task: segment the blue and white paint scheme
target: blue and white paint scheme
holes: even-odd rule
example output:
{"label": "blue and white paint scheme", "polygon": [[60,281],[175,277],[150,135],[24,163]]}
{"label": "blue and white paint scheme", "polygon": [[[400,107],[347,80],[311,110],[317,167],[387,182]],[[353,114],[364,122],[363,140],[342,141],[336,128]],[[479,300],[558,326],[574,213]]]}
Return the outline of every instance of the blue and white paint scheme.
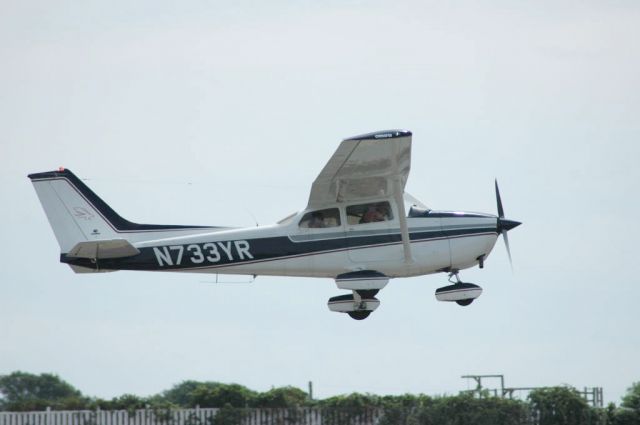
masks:
{"label": "blue and white paint scheme", "polygon": [[507,232],[521,223],[505,219],[497,185],[498,215],[431,210],[404,192],[410,169],[412,133],[405,130],[387,130],[344,139],[313,184],[307,207],[273,225],[245,228],[137,224],[122,218],[68,169],[29,174],[61,249],[60,261],[67,264],[77,273],[109,272],[119,270],[161,271],[253,275],[270,275],[333,278],[339,288],[352,293],[331,298],[328,303],[330,310],[345,313],[358,320],[365,318],[380,305],[375,296],[391,279],[445,272],[449,274],[450,285],[436,290],[436,299],[468,305],[482,293],[479,286],[459,281],[459,270],[484,264],[501,233],[508,247]]}

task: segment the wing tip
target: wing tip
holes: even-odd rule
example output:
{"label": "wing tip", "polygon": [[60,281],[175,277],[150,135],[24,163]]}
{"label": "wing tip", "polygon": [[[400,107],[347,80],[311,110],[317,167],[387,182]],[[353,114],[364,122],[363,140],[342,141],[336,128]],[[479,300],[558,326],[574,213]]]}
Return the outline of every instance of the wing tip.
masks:
{"label": "wing tip", "polygon": [[412,132],[408,130],[398,129],[388,130],[378,131],[370,133],[359,135],[343,139],[343,141],[356,140],[367,140],[388,139],[406,137],[412,136]]}
{"label": "wing tip", "polygon": [[32,180],[46,179],[59,177],[64,176],[75,176],[71,171],[71,170],[61,167],[57,170],[50,171],[44,172],[30,173],[27,177]]}

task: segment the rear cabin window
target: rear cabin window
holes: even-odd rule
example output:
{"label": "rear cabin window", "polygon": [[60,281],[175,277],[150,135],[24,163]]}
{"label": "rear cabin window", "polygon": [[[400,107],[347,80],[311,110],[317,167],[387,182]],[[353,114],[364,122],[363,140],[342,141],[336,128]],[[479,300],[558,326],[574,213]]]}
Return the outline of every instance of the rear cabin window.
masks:
{"label": "rear cabin window", "polygon": [[347,223],[351,225],[387,221],[393,219],[392,211],[389,202],[380,202],[348,206],[346,210],[347,218]]}
{"label": "rear cabin window", "polygon": [[328,228],[341,226],[339,210],[335,208],[313,211],[305,214],[299,223],[299,228]]}

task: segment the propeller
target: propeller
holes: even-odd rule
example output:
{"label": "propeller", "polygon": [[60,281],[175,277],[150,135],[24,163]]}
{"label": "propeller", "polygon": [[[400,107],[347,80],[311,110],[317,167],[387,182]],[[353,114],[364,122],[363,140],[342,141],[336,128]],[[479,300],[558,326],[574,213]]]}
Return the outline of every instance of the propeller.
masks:
{"label": "propeller", "polygon": [[505,219],[504,211],[500,195],[497,179],[495,181],[495,186],[496,198],[498,214],[498,221],[497,225],[498,233],[502,234],[511,267],[513,271],[512,259],[508,237],[507,232],[521,224],[521,222]]}

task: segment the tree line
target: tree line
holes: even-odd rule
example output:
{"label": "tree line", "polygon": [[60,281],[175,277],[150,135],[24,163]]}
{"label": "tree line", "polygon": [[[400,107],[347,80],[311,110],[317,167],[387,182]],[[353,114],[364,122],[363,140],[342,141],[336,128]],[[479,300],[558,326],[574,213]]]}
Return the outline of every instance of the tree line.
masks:
{"label": "tree line", "polygon": [[575,388],[564,386],[537,389],[530,392],[526,400],[500,398],[486,394],[481,397],[466,394],[450,396],[434,396],[409,394],[394,396],[355,393],[314,400],[303,390],[291,386],[275,388],[264,392],[254,391],[241,385],[207,381],[184,381],[158,394],[147,397],[125,394],[108,400],[84,395],[77,389],[56,375],[46,373],[38,375],[18,371],[7,375],[0,375],[0,411],[38,411],[50,408],[54,410],[126,410],[132,412],[139,409],[161,410],[197,407],[222,409],[215,424],[204,425],[229,425],[241,423],[242,413],[248,409],[265,408],[295,409],[313,407],[329,412],[339,412],[340,420],[332,421],[337,425],[349,424],[349,418],[374,410],[383,412],[380,425],[402,424],[415,425],[456,425],[460,424],[489,425],[640,425],[640,381],[632,384],[618,406],[613,403],[604,408],[592,408]]}

